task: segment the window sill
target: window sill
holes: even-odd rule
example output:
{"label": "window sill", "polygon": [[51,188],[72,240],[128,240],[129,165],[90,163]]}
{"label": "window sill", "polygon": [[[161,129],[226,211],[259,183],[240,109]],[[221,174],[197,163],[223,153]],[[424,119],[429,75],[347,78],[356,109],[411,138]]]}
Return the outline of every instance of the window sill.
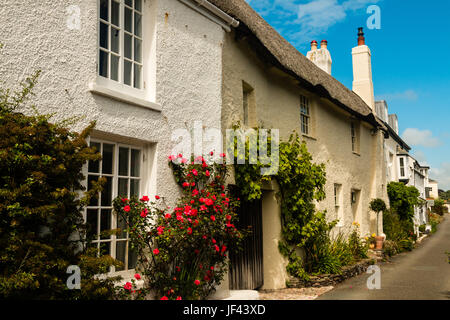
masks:
{"label": "window sill", "polygon": [[318,140],[314,137],[310,135],[304,134],[302,134],[302,137],[307,138],[314,141],[316,141]]}
{"label": "window sill", "polygon": [[103,96],[122,102],[141,107],[155,111],[160,112],[162,111],[161,105],[139,98],[126,93],[121,92],[104,85],[92,81],[89,85],[89,90],[91,93]]}

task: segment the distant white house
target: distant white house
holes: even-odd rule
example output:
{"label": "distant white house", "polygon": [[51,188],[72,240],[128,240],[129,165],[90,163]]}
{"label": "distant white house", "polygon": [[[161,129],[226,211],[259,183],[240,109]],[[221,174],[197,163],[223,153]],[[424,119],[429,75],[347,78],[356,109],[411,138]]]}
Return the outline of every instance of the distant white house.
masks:
{"label": "distant white house", "polygon": [[384,140],[385,160],[387,169],[386,174],[387,182],[402,182],[409,186],[413,186],[417,188],[419,192],[419,197],[422,203],[414,207],[414,221],[416,233],[418,233],[418,226],[427,223],[427,208],[430,206],[427,204],[428,192],[430,185],[428,173],[430,168],[422,165],[414,158],[409,153],[411,149],[399,135],[398,126],[398,117],[394,114],[388,114],[388,106],[385,100],[375,102],[378,117],[385,122],[389,132],[389,136]]}

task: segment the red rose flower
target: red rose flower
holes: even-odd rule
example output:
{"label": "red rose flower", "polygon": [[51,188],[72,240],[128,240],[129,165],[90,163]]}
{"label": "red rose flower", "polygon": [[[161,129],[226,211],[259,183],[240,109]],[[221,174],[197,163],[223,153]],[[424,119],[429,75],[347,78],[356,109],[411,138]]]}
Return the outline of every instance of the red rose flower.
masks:
{"label": "red rose flower", "polygon": [[232,216],[231,218],[231,215],[226,215],[226,220],[231,220]]}
{"label": "red rose flower", "polygon": [[206,177],[209,177],[210,175],[210,173],[207,169],[205,172]]}
{"label": "red rose flower", "polygon": [[146,217],[148,213],[148,209],[144,209],[143,212],[142,210],[140,216],[144,218]]}
{"label": "red rose flower", "polygon": [[192,228],[188,227],[187,232],[189,235],[192,234]]}
{"label": "red rose flower", "polygon": [[160,198],[160,196],[156,195],[155,198],[157,200],[161,199]]}
{"label": "red rose flower", "polygon": [[144,202],[149,201],[149,197],[148,196],[144,196],[139,200]]}
{"label": "red rose flower", "polygon": [[198,171],[196,169],[192,169],[191,171],[194,176],[197,176],[198,175]]}
{"label": "red rose flower", "polygon": [[131,209],[132,208],[128,205],[127,204],[124,208],[125,213],[126,212],[129,212]]}
{"label": "red rose flower", "polygon": [[128,201],[128,199],[127,198],[123,198],[120,200],[124,203]]}
{"label": "red rose flower", "polygon": [[132,284],[129,282],[128,282],[124,285],[124,289],[127,290],[131,290],[132,288]]}
{"label": "red rose flower", "polygon": [[215,221],[216,220],[215,216],[211,215],[213,216],[210,217],[212,221]]}
{"label": "red rose flower", "polygon": [[160,300],[168,300],[168,297],[167,296],[163,296]]}
{"label": "red rose flower", "polygon": [[183,182],[182,186],[185,187],[189,187],[189,183],[187,182]]}
{"label": "red rose flower", "polygon": [[157,255],[160,253],[159,249],[155,248],[153,251],[154,254]]}
{"label": "red rose flower", "polygon": [[211,150],[210,155],[213,156],[214,152],[212,151]]}
{"label": "red rose flower", "polygon": [[198,279],[194,281],[194,284],[198,286],[199,284],[200,286],[200,279],[199,281]]}
{"label": "red rose flower", "polygon": [[136,280],[140,280],[141,278],[141,276],[140,275],[136,273],[134,276]]}
{"label": "red rose flower", "polygon": [[182,300],[182,297],[181,296],[177,296],[176,300]]}
{"label": "red rose flower", "polygon": [[172,218],[171,217],[171,214],[167,213],[166,215],[165,213],[165,218],[168,219]]}
{"label": "red rose flower", "polygon": [[212,199],[206,198],[204,201],[205,204],[209,206],[213,205],[213,203],[214,203]]}

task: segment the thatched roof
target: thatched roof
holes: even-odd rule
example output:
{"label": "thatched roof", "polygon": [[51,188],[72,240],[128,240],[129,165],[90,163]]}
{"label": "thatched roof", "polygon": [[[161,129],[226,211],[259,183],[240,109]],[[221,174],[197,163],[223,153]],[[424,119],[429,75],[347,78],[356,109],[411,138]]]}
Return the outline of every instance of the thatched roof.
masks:
{"label": "thatched roof", "polygon": [[245,37],[255,51],[267,61],[296,78],[305,89],[312,91],[329,100],[353,115],[376,126],[386,129],[383,123],[376,118],[367,104],[355,93],[347,88],[341,83],[330,75],[318,67],[295,48],[274,29],[256,12],[255,12],[245,0],[208,0],[212,3],[232,17],[238,20],[241,24],[235,29],[239,37]]}

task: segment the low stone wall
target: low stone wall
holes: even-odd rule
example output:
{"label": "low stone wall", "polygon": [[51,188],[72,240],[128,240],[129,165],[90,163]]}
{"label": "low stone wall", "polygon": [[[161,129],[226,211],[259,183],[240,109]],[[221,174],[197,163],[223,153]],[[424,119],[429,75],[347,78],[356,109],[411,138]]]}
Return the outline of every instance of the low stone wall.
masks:
{"label": "low stone wall", "polygon": [[345,280],[366,272],[368,267],[376,263],[376,259],[364,259],[353,265],[343,267],[341,274],[326,274],[315,276],[310,276],[310,280],[306,281],[299,279],[291,277],[289,280],[288,288],[299,288],[318,287],[333,286]]}

